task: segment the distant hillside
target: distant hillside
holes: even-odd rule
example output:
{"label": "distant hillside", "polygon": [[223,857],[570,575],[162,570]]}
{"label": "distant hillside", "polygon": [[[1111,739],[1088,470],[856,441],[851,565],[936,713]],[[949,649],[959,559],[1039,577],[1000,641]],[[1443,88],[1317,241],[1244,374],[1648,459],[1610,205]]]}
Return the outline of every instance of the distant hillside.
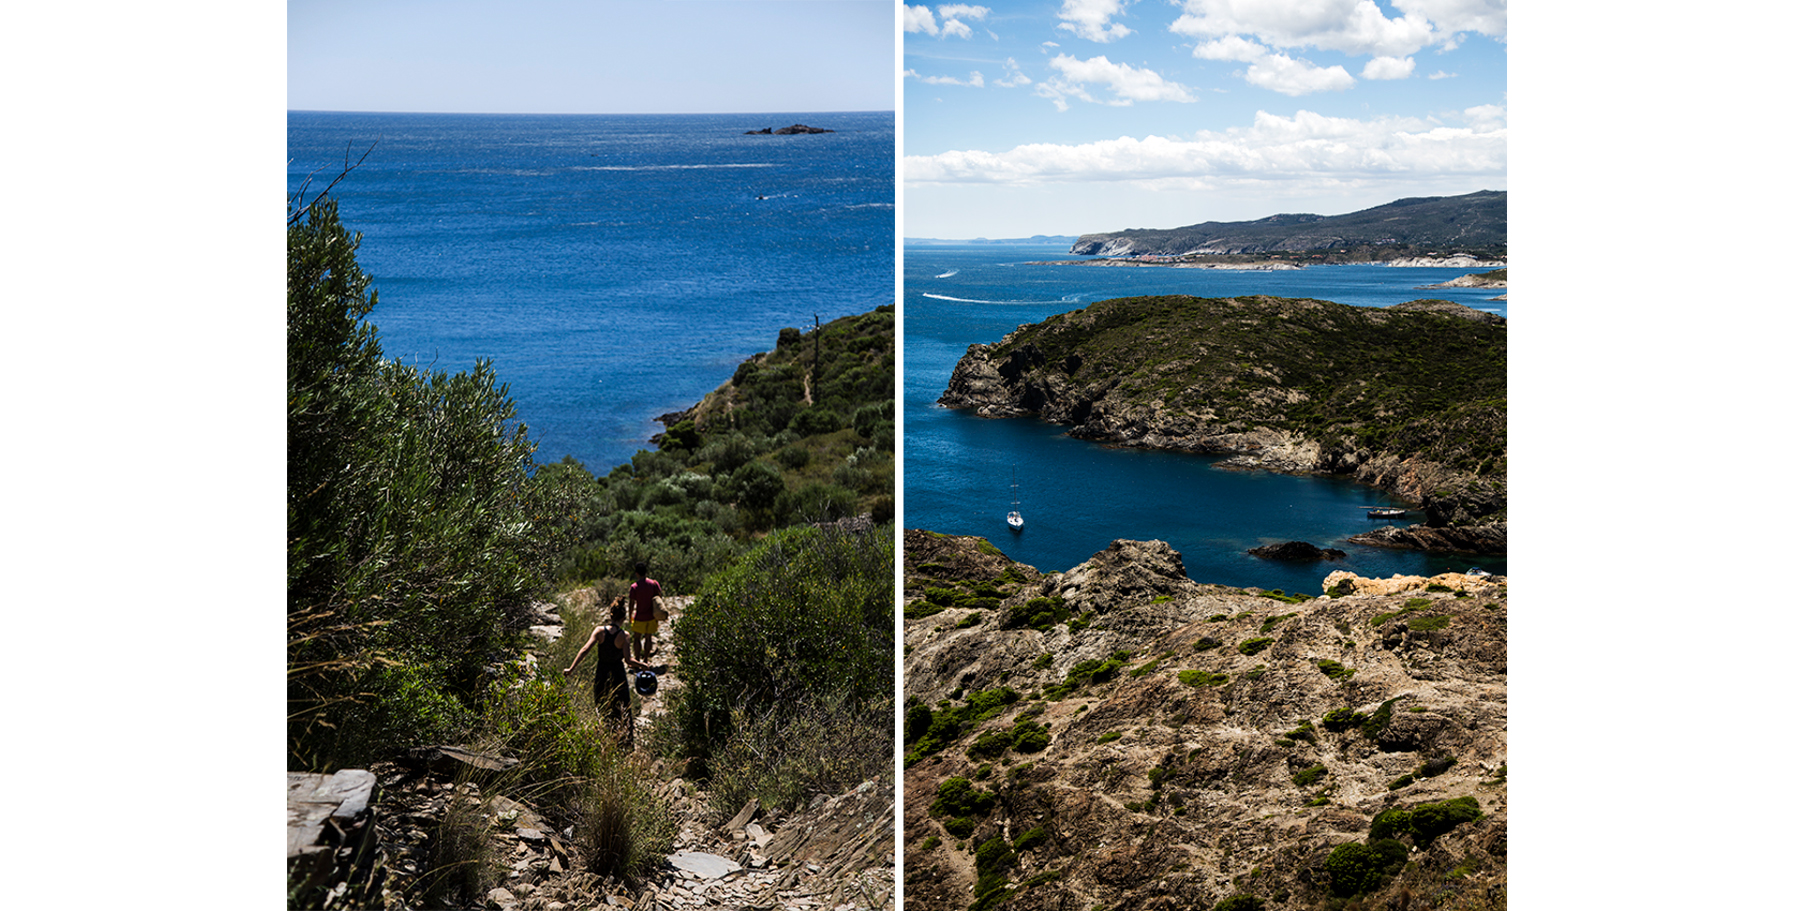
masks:
{"label": "distant hillside", "polygon": [[1462,196],[1411,198],[1344,215],[1280,214],[1253,221],[1210,222],[1169,229],[1138,229],[1081,235],[1070,250],[1077,255],[1121,256],[1147,254],[1174,256],[1188,253],[1257,254],[1325,251],[1344,254],[1358,247],[1363,259],[1382,260],[1427,254],[1461,252],[1503,257],[1506,248],[1507,210],[1506,191],[1480,191]]}

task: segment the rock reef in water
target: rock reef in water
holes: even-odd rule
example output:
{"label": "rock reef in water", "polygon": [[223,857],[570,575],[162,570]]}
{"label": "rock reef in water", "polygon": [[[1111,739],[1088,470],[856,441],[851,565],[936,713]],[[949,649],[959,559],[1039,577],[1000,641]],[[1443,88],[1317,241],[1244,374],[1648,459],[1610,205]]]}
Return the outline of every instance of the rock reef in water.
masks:
{"label": "rock reef in water", "polygon": [[832,133],[836,131],[823,128],[812,127],[801,124],[796,124],[778,129],[765,128],[761,130],[746,131],[744,135],[786,135]]}
{"label": "rock reef in water", "polygon": [[1347,554],[1341,550],[1330,548],[1321,548],[1308,542],[1290,541],[1280,544],[1259,546],[1246,551],[1251,555],[1266,559],[1299,562],[1306,562],[1322,560],[1337,560],[1345,558]]}

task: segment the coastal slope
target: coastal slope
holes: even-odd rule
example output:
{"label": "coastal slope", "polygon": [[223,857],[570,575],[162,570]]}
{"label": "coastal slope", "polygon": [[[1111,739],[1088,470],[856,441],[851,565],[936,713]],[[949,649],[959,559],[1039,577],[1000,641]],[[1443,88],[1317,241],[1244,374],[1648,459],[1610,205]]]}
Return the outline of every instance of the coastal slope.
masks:
{"label": "coastal slope", "polygon": [[985,539],[905,531],[905,901],[909,911],[1090,909],[1264,909],[1448,907],[1474,911],[1507,907],[1507,586],[1504,578],[1457,575],[1370,580],[1334,572],[1312,597],[1196,583],[1187,578],[1179,554],[1160,541],[1118,541],[1079,566],[1048,574],[1007,559]]}
{"label": "coastal slope", "polygon": [[938,403],[992,417],[1034,416],[1069,427],[1070,436],[1111,444],[1234,456],[1233,465],[1297,473],[1342,475],[1384,489],[1419,505],[1431,535],[1378,534],[1366,543],[1479,553],[1504,553],[1506,510],[1506,321],[1447,301],[1414,301],[1387,308],[1362,308],[1318,300],[1256,296],[1211,299],[1177,295],[1113,299],[1020,328],[993,345],[973,344],[957,365]]}
{"label": "coastal slope", "polygon": [[1503,256],[1506,244],[1507,210],[1506,191],[1481,191],[1460,196],[1409,198],[1345,215],[1279,214],[1252,221],[1209,222],[1168,229],[1134,229],[1081,235],[1070,249],[1072,254],[1101,256],[1209,254],[1258,254],[1312,251],[1348,252],[1349,248],[1363,248],[1355,258],[1368,261],[1413,257],[1428,253],[1475,252]]}

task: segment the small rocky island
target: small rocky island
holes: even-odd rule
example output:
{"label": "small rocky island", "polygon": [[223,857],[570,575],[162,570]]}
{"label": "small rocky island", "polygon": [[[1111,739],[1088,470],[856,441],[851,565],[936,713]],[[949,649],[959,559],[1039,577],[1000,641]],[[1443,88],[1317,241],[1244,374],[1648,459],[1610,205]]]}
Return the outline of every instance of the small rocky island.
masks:
{"label": "small rocky island", "polygon": [[776,129],[766,127],[761,130],[754,130],[746,131],[744,135],[786,135],[832,133],[836,131],[828,129],[808,126],[801,124],[795,124],[790,126]]}
{"label": "small rocky island", "polygon": [[1356,307],[1319,300],[1253,296],[1213,299],[1174,295],[1108,300],[1018,329],[993,345],[973,344],[957,365],[938,403],[989,417],[1036,417],[1069,427],[1069,436],[1116,445],[1229,455],[1228,466],[1298,473],[1346,476],[1416,503],[1425,517],[1422,527],[1386,528],[1350,539],[1364,544],[1481,554],[1505,554],[1506,494],[1506,320],[1494,315],[1442,300],[1413,301],[1387,308]]}

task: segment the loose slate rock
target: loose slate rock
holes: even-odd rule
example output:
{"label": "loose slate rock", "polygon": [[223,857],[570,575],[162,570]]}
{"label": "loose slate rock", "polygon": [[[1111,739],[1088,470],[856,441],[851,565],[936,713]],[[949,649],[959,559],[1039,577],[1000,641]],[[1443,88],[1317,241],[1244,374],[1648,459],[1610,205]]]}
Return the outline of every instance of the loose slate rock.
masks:
{"label": "loose slate rock", "polygon": [[669,864],[708,879],[720,878],[743,869],[741,865],[722,856],[701,852],[684,851],[667,857]]}

